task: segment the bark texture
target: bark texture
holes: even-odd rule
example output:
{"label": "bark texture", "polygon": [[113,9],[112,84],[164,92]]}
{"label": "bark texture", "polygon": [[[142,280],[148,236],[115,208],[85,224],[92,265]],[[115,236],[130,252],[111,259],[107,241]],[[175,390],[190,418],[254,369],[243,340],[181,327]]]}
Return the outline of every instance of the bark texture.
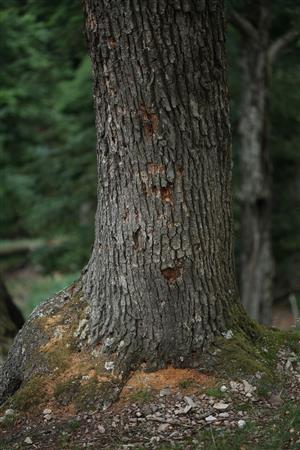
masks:
{"label": "bark texture", "polygon": [[232,324],[233,312],[241,311],[236,291],[232,244],[231,184],[231,140],[229,122],[225,58],[223,2],[160,0],[139,1],[101,0],[85,0],[87,37],[93,66],[97,138],[98,176],[98,207],[96,215],[96,235],[92,255],[83,278],[83,286],[91,307],[90,333],[94,342],[100,342],[106,352],[118,354],[118,362],[144,362],[151,367],[168,364],[187,366],[199,363],[199,356],[215,337]]}

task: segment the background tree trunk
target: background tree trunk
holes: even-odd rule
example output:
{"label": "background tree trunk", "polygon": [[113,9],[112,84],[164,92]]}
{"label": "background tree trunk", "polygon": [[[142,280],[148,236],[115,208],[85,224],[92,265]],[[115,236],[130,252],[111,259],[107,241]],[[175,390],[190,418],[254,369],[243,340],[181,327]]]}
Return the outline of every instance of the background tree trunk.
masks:
{"label": "background tree trunk", "polygon": [[121,360],[144,361],[155,367],[168,363],[191,366],[213,338],[232,324],[233,310],[239,311],[239,300],[236,292],[232,245],[230,132],[225,72],[223,2],[165,1],[134,2],[85,0],[87,33],[93,66],[97,137],[98,173],[98,207],[96,217],[96,236],[92,255],[83,280],[85,291],[91,307],[91,331],[93,342],[101,342],[107,352],[117,352]]}
{"label": "background tree trunk", "polygon": [[270,324],[272,315],[274,264],[272,245],[271,219],[272,211],[272,171],[270,153],[268,146],[268,105],[272,67],[277,56],[297,35],[296,31],[291,29],[271,42],[272,4],[271,0],[260,0],[256,3],[246,2],[244,6],[243,15],[236,11],[229,12],[229,20],[240,34],[242,47],[241,64],[242,74],[241,89],[242,93],[239,129],[240,139],[240,177],[241,189],[240,193],[241,221],[240,287],[242,302],[250,316],[261,323]]}
{"label": "background tree trunk", "polygon": [[240,196],[241,208],[241,270],[240,281],[242,301],[247,311],[254,319],[267,324],[271,322],[271,317],[273,274],[273,260],[271,238],[271,164],[267,140],[268,133],[267,118],[267,107],[269,91],[269,80],[270,66],[268,56],[270,16],[270,11],[260,8],[259,28],[254,36],[245,40],[242,58],[242,103],[240,124],[239,129],[241,142],[240,151],[240,166],[241,188]]}
{"label": "background tree trunk", "polygon": [[0,277],[0,365],[7,355],[10,346],[19,328],[21,328],[24,322],[22,315],[18,308],[14,304],[8,292],[2,279]]}

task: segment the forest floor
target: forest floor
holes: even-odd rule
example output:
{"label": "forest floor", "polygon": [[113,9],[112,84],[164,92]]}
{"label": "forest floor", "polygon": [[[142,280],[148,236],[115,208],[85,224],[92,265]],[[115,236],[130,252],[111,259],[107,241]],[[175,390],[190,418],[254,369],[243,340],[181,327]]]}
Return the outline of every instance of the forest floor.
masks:
{"label": "forest floor", "polygon": [[64,408],[54,403],[38,407],[27,412],[10,409],[2,410],[2,417],[0,421],[0,450],[22,449],[79,450],[87,448],[101,450],[142,450],[146,449],[167,450],[211,450],[295,450],[300,448],[300,367],[299,356],[292,352],[280,351],[278,355],[277,368],[281,375],[280,384],[273,384],[262,376],[259,372],[247,378],[239,377],[237,379],[221,378],[194,370],[174,369],[170,368],[148,374],[136,373],[125,386],[118,401],[103,411],[93,409],[76,413],[72,404]]}

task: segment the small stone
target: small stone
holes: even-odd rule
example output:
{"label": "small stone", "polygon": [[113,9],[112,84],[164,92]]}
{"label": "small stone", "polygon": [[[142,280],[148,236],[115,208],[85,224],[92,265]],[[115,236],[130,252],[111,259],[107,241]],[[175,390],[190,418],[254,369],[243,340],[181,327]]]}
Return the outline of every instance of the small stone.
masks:
{"label": "small stone", "polygon": [[240,419],[237,423],[239,428],[241,429],[245,427],[246,424],[245,420]]}
{"label": "small stone", "polygon": [[215,409],[220,410],[222,411],[227,409],[229,406],[230,405],[222,402],[217,402],[219,403],[215,403],[213,406]]}
{"label": "small stone", "polygon": [[206,417],[205,420],[206,422],[211,423],[217,420],[218,419],[214,416],[210,415]]}
{"label": "small stone", "polygon": [[102,434],[104,434],[106,430],[105,429],[102,425],[98,425],[98,431]]}
{"label": "small stone", "polygon": [[44,420],[48,421],[52,419],[52,415],[51,414],[47,414],[44,416]]}
{"label": "small stone", "polygon": [[227,387],[224,385],[223,384],[220,388],[220,391],[224,393],[225,392],[227,391]]}
{"label": "small stone", "polygon": [[109,371],[115,370],[114,369],[114,362],[112,361],[106,361],[105,364],[105,369]]}
{"label": "small stone", "polygon": [[192,408],[196,407],[196,404],[192,398],[188,396],[185,396],[184,399],[188,405]]}
{"label": "small stone", "polygon": [[161,390],[159,394],[161,398],[162,397],[167,396],[171,394],[171,390],[169,388],[165,388]]}
{"label": "small stone", "polygon": [[161,424],[158,428],[159,433],[160,432],[164,432],[165,431],[169,428],[169,424],[167,423],[163,423],[165,424]]}
{"label": "small stone", "polygon": [[226,340],[232,339],[233,335],[233,333],[231,329],[227,330],[227,331],[222,333],[222,335],[223,335],[225,339],[228,339]]}
{"label": "small stone", "polygon": [[230,382],[230,386],[232,391],[236,392],[238,390],[239,384],[237,382],[231,381]]}
{"label": "small stone", "polygon": [[187,414],[192,408],[192,406],[191,405],[187,405],[183,408],[181,408],[180,413],[181,414]]}
{"label": "small stone", "polygon": [[5,420],[5,416],[1,416],[0,419],[0,423],[3,423]]}
{"label": "small stone", "polygon": [[13,416],[14,414],[14,410],[12,409],[7,409],[5,412],[5,416]]}
{"label": "small stone", "polygon": [[272,394],[268,400],[271,405],[274,406],[279,406],[281,405],[283,401],[280,395],[281,394]]}
{"label": "small stone", "polygon": [[52,413],[52,410],[50,409],[44,409],[43,414],[44,415],[48,415]]}
{"label": "small stone", "polygon": [[252,385],[248,382],[246,380],[242,380],[243,385],[244,387],[244,391],[247,393],[252,392],[254,389]]}
{"label": "small stone", "polygon": [[224,418],[228,418],[229,417],[229,413],[227,412],[221,412],[223,413],[219,413],[218,416]]}
{"label": "small stone", "polygon": [[24,441],[24,443],[29,444],[27,445],[31,445],[33,443],[30,437],[26,437]]}

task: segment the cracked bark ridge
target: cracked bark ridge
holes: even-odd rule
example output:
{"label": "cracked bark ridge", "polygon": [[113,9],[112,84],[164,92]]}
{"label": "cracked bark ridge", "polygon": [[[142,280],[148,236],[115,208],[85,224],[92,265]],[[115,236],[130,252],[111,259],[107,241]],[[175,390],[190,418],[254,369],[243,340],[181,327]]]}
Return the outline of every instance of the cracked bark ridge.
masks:
{"label": "cracked bark ridge", "polygon": [[97,139],[98,183],[98,206],[96,216],[96,233],[92,255],[83,278],[83,286],[91,308],[91,330],[93,342],[102,343],[103,351],[117,355],[120,366],[144,362],[152,368],[169,364],[187,366],[199,363],[199,356],[219,333],[226,329],[231,321],[232,310],[240,308],[235,283],[232,243],[230,128],[229,124],[225,58],[223,2],[160,0],[123,2],[119,0],[85,0],[86,31],[93,68]]}

